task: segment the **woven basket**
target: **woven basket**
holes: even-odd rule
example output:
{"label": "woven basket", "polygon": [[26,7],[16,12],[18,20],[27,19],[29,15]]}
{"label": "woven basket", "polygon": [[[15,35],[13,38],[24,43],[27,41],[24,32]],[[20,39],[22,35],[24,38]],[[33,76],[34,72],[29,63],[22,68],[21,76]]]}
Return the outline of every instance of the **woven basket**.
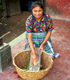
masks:
{"label": "woven basket", "polygon": [[40,71],[33,71],[23,70],[23,68],[26,68],[29,61],[29,57],[30,57],[31,50],[25,50],[17,54],[13,57],[13,63],[16,68],[16,70],[19,76],[24,79],[27,80],[38,80],[44,77],[52,67],[53,63],[53,61],[50,55],[47,53],[43,51],[41,58],[41,64],[42,66]]}

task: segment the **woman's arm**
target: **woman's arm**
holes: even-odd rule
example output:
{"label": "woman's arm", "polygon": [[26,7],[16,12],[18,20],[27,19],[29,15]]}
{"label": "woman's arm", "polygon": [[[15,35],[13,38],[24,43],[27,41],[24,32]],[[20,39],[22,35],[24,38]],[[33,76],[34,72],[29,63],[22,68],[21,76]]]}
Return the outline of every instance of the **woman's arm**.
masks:
{"label": "woman's arm", "polygon": [[51,35],[52,31],[49,31],[46,36],[44,40],[40,46],[39,49],[44,50],[44,46],[46,42],[47,42]]}
{"label": "woman's arm", "polygon": [[32,33],[27,33],[27,34],[29,45],[31,49],[33,54],[35,54],[35,50],[33,44],[32,37]]}
{"label": "woman's arm", "polygon": [[51,35],[51,31],[49,31],[46,36],[44,40],[41,45],[43,45],[47,42]]}
{"label": "woman's arm", "polygon": [[37,57],[33,44],[32,37],[32,33],[28,33],[27,35],[30,48],[31,48],[32,54],[32,62],[35,66],[37,63]]}

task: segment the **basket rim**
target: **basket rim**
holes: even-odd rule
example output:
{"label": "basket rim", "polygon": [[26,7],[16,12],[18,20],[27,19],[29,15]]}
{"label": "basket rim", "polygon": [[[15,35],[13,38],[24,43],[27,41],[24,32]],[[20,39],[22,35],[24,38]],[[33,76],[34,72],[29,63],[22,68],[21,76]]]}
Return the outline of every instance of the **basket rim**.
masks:
{"label": "basket rim", "polygon": [[[17,68],[23,71],[30,72],[40,72],[48,70],[53,67],[51,66],[50,66],[47,68],[43,70],[35,71],[24,70],[20,68],[15,64],[15,60],[14,60],[17,55],[22,53],[23,52],[31,51],[31,49],[27,50],[24,50],[16,54],[13,58],[13,65]],[[51,57],[50,54],[46,53],[48,52],[42,51],[47,54]],[[53,64],[53,59],[51,58],[52,66]]]}

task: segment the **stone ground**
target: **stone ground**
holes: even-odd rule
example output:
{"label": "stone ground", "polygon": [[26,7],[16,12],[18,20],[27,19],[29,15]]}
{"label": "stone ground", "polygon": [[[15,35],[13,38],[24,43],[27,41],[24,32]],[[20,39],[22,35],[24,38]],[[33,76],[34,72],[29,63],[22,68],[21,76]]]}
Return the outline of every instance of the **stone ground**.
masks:
{"label": "stone ground", "polygon": [[[55,59],[54,58],[54,63],[52,68],[45,77],[40,80],[70,80],[70,53],[69,55],[70,51],[70,21],[63,20],[57,19],[53,19],[54,28],[55,28],[52,33],[52,41],[55,51],[56,52],[60,53],[60,57]],[[20,78],[17,73],[14,66],[12,65],[2,73],[0,73],[0,80],[25,80],[21,78]],[[22,51],[23,50],[24,50],[25,43],[25,39],[22,40],[15,45],[13,46],[11,46],[12,53],[12,57],[16,54]],[[17,27],[18,26],[19,28],[18,24],[23,25],[25,24],[20,24],[23,23],[23,16],[22,18],[23,14],[20,19],[17,19],[15,20],[18,21]],[[14,16],[13,20],[12,18],[13,22],[14,22],[15,18],[14,20],[15,17],[17,18],[17,16]],[[20,33],[19,34],[19,35],[24,32],[26,30],[23,31],[21,28],[22,32]],[[11,22],[12,27],[16,25],[13,25],[16,23],[12,24]],[[11,36],[13,34],[12,32]],[[10,35],[9,33],[8,37]],[[16,35],[15,33],[14,37]],[[20,21],[21,23],[18,22]]]}

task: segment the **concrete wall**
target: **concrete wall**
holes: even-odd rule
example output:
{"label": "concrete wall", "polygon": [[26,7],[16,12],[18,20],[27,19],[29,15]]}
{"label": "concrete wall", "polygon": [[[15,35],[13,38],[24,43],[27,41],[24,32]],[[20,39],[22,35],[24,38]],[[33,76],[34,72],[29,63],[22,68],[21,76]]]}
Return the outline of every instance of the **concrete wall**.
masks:
{"label": "concrete wall", "polygon": [[70,20],[70,0],[46,0],[46,7],[47,5],[46,10],[50,15],[55,16],[55,15],[65,18],[69,18]]}

